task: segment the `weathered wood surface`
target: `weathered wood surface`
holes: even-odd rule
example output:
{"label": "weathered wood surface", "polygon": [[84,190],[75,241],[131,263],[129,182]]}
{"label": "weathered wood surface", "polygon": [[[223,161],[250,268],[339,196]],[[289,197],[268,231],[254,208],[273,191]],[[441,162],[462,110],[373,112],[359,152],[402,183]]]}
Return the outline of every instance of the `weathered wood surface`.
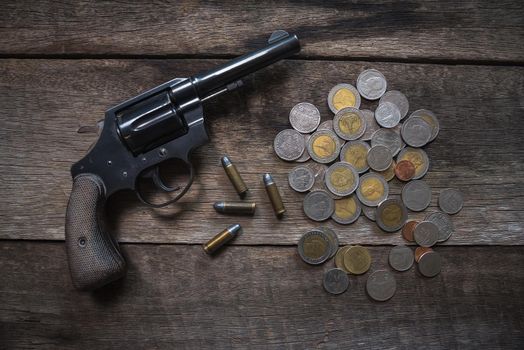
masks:
{"label": "weathered wood surface", "polygon": [[236,55],[255,48],[264,43],[269,33],[277,29],[285,29],[303,38],[302,57],[321,57],[425,60],[471,60],[524,62],[524,4],[520,1],[360,1],[356,2],[338,1],[283,1],[267,3],[262,1],[174,1],[125,3],[121,2],[59,1],[27,1],[11,0],[2,2],[2,15],[0,19],[0,55],[150,55],[197,56]]}
{"label": "weathered wood surface", "polygon": [[[64,245],[59,243],[15,242],[0,242],[0,335],[0,348],[84,348],[94,349],[165,348],[220,348],[257,349],[276,348],[299,349],[310,348],[371,349],[441,348],[450,349],[521,349],[524,345],[524,275],[521,267],[524,263],[523,247],[438,247],[443,266],[443,273],[432,279],[420,277],[415,267],[405,273],[395,273],[398,286],[395,296],[386,303],[372,302],[364,291],[367,275],[351,278],[351,289],[338,297],[324,293],[321,282],[323,272],[332,262],[320,267],[308,266],[300,260],[294,247],[230,247],[213,259],[207,257],[199,246],[166,245],[124,245],[123,249],[131,266],[126,280],[92,294],[81,294],[72,290],[65,261]],[[373,258],[372,270],[387,268],[388,247],[370,247]]]}
{"label": "weathered wood surface", "polygon": [[[362,68],[373,67],[380,69],[388,79],[390,88],[404,91],[410,99],[411,109],[427,108],[436,112],[442,125],[438,139],[427,147],[432,167],[425,179],[433,189],[432,206],[422,214],[412,214],[416,219],[435,209],[439,190],[454,186],[464,192],[465,208],[453,218],[457,233],[445,244],[524,244],[524,171],[521,123],[523,112],[524,68],[356,62],[326,62],[288,60],[249,77],[245,89],[220,98],[206,108],[212,141],[197,151],[194,157],[197,177],[192,189],[179,205],[160,210],[149,209],[136,200],[132,193],[117,194],[108,205],[109,226],[121,242],[201,243],[228,224],[240,222],[246,231],[235,244],[295,244],[302,233],[318,224],[307,219],[302,211],[302,194],[295,193],[287,186],[287,174],[294,165],[277,159],[272,150],[273,137],[288,126],[288,112],[296,102],[309,101],[318,105],[324,120],[333,117],[326,104],[326,96],[332,86],[341,81],[353,82]],[[213,60],[32,60],[6,59],[0,61],[0,104],[3,109],[0,125],[0,148],[2,155],[0,170],[2,195],[0,199],[0,239],[64,239],[64,213],[71,185],[69,170],[71,164],[84,156],[95,135],[77,132],[80,126],[93,125],[102,117],[105,109],[165,80],[177,76],[184,76],[212,67],[221,62]],[[258,202],[256,217],[230,217],[216,214],[211,206],[214,201],[239,199],[219,164],[219,158],[227,153],[237,165],[251,189],[248,199]],[[398,234],[383,234],[374,224],[362,217],[353,225],[343,226],[330,222],[344,243],[390,244],[403,242]],[[279,221],[274,217],[262,184],[261,173],[272,172],[283,193],[288,212],[284,219]],[[392,194],[398,194],[402,185],[392,181]],[[364,102],[363,107],[373,108],[377,105]]]}

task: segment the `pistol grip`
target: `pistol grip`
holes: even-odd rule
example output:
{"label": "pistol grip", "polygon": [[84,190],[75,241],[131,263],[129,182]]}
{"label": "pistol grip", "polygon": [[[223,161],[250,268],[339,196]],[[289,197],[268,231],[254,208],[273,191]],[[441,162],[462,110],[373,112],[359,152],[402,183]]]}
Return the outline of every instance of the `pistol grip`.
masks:
{"label": "pistol grip", "polygon": [[69,200],[66,213],[65,234],[65,240],[69,266],[73,284],[78,290],[93,290],[124,276],[126,271],[126,264],[119,250],[117,242],[103,229],[103,213],[106,200],[104,183],[98,176],[91,174],[81,174],[74,179],[72,191]]}

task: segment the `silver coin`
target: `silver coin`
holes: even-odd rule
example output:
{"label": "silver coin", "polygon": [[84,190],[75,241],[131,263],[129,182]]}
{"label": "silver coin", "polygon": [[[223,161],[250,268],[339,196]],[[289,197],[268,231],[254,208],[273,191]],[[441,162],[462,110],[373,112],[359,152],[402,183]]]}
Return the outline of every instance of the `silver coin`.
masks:
{"label": "silver coin", "polygon": [[[406,147],[402,149],[397,157],[397,163],[403,160],[408,160],[412,162],[415,166],[416,170],[415,176],[412,178],[415,180],[422,178],[427,172],[429,168],[429,159],[425,151],[419,148]],[[409,153],[417,155],[415,156],[408,156],[411,154]]]}
{"label": "silver coin", "polygon": [[[340,160],[348,163],[352,165],[359,174],[365,173],[369,169],[369,165],[367,163],[367,152],[369,151],[370,147],[368,143],[364,141],[356,140],[358,141],[350,141],[344,144],[340,152]],[[358,150],[362,151],[359,153],[355,153],[353,152]]]}
{"label": "silver coin", "polygon": [[285,129],[278,133],[274,141],[274,149],[277,156],[283,160],[288,161],[292,161],[300,158],[305,149],[305,143],[303,135],[297,131],[293,129]]}
{"label": "silver coin", "polygon": [[386,78],[382,73],[375,69],[367,69],[360,73],[357,79],[357,89],[362,96],[363,97],[368,100],[377,100],[386,92],[387,86]]}
{"label": "silver coin", "polygon": [[388,300],[393,297],[396,291],[396,281],[394,275],[388,271],[384,270],[379,270],[372,273],[368,278],[366,284],[366,290],[369,296],[373,299],[377,301],[384,301]]}
{"label": "silver coin", "polygon": [[[391,198],[383,201],[378,205],[376,215],[376,221],[378,226],[383,230],[387,232],[395,232],[401,229],[407,220],[408,216],[407,210],[401,201],[396,199]],[[399,214],[396,209],[400,210]],[[396,210],[392,210],[393,207]]]}
{"label": "silver coin", "polygon": [[361,137],[360,139],[364,141],[368,141],[371,140],[372,136],[380,127],[376,122],[375,116],[373,111],[366,109],[360,111],[364,114],[364,118],[366,122],[366,128],[364,133]]}
{"label": "silver coin", "polygon": [[346,291],[350,284],[349,278],[346,272],[341,269],[336,268],[332,268],[324,273],[323,284],[324,287],[327,292],[336,295],[340,294]]}
{"label": "silver coin", "polygon": [[305,192],[311,189],[315,181],[315,176],[312,170],[308,167],[304,165],[299,165],[291,170],[288,176],[288,180],[290,187],[294,190],[298,192]]}
{"label": "silver coin", "polygon": [[412,250],[408,246],[400,245],[392,248],[389,254],[388,260],[391,267],[396,270],[402,272],[410,269],[414,262],[414,254]]}
{"label": "silver coin", "polygon": [[347,107],[340,110],[336,113],[333,122],[333,128],[335,132],[338,136],[344,140],[355,140],[359,138],[364,134],[366,127],[366,123],[365,118],[362,112],[356,108],[351,107]]}
{"label": "silver coin", "polygon": [[[314,265],[322,264],[329,259],[331,252],[329,237],[322,231],[317,229],[315,229],[305,233],[300,239],[297,245],[298,252],[303,261],[309,264]],[[325,247],[324,250],[319,251],[313,250],[316,247],[312,247],[312,242],[316,242],[315,241]],[[310,255],[313,253],[317,254],[314,256]]]}
{"label": "silver coin", "polygon": [[462,209],[463,205],[463,196],[461,192],[455,189],[449,188],[441,191],[438,201],[439,206],[442,211],[448,214],[456,214]]}
{"label": "silver coin", "polygon": [[407,208],[413,211],[422,211],[426,209],[429,205],[431,201],[431,188],[425,181],[421,180],[414,180],[407,183],[403,186],[401,196],[403,202]]}
{"label": "silver coin", "polygon": [[404,94],[399,91],[395,90],[390,90],[385,93],[379,100],[379,104],[381,104],[385,102],[390,102],[394,104],[398,107],[399,110],[401,115],[401,119],[403,119],[407,114],[409,110],[409,103],[407,98]]}
{"label": "silver coin", "polygon": [[424,109],[420,109],[415,111],[411,114],[409,118],[414,117],[419,117],[426,121],[430,126],[432,131],[431,136],[429,142],[433,141],[437,136],[439,132],[440,127],[439,126],[439,122],[437,118],[433,112],[429,110]]}
{"label": "silver coin", "polygon": [[[311,158],[307,149],[308,148],[306,148],[301,156],[297,159],[294,161],[297,162],[302,163],[307,161]],[[308,142],[311,135],[307,134],[303,134],[305,143],[305,145],[307,145],[307,141]]]}
{"label": "silver coin", "polygon": [[423,247],[430,247],[436,244],[439,236],[439,227],[431,221],[423,221],[418,223],[414,231],[414,239],[417,244]]}
{"label": "silver coin", "polygon": [[[308,141],[307,146],[307,150],[313,160],[320,163],[329,163],[333,161],[338,157],[340,152],[341,144],[337,135],[333,131],[327,130],[318,130],[312,134]],[[328,141],[315,146],[315,145],[320,138],[324,141]],[[322,150],[323,154],[317,154],[315,151]],[[318,149],[315,149],[316,146]]]}
{"label": "silver coin", "polygon": [[435,212],[427,215],[425,220],[434,223],[439,229],[439,236],[437,242],[441,243],[445,241],[450,238],[454,231],[454,226],[452,222],[451,218],[448,214],[440,212]]}
{"label": "silver coin", "polygon": [[387,147],[381,145],[377,145],[370,148],[367,154],[367,161],[370,168],[376,171],[383,171],[389,168],[392,162],[392,155],[390,151]]}
{"label": "silver coin", "polygon": [[376,108],[375,113],[375,119],[379,125],[385,128],[392,128],[398,125],[401,119],[400,109],[394,104],[390,102],[383,102]]}
{"label": "silver coin", "polygon": [[330,258],[331,258],[335,255],[338,250],[339,246],[339,241],[338,236],[335,232],[335,231],[328,227],[324,226],[323,226],[318,229],[322,231],[323,231],[328,237],[330,241],[330,251],[331,249]]}
{"label": "silver coin", "polygon": [[[381,175],[374,173],[367,173],[362,176],[359,180],[359,186],[356,192],[358,198],[363,205],[370,207],[375,207],[387,198],[389,193],[389,186],[385,179]],[[370,217],[366,215],[368,218]]]}
{"label": "silver coin", "polygon": [[317,129],[318,130],[327,130],[334,131],[333,126],[333,122],[332,118],[321,123],[320,124]]}
{"label": "silver coin", "polygon": [[363,204],[361,204],[361,210],[365,217],[372,221],[376,221],[376,209],[375,207],[371,207]]}
{"label": "silver coin", "polygon": [[358,91],[353,85],[349,84],[342,83],[338,84],[331,89],[328,95],[328,105],[331,111],[336,114],[339,110],[348,107],[353,107],[358,109],[361,103],[361,99],[360,95]]}
{"label": "silver coin", "polygon": [[326,170],[327,172],[328,167],[327,165],[319,163],[313,162],[307,164],[308,167],[313,171],[315,179],[314,184],[311,190],[316,190],[320,189],[325,190],[325,180],[324,182],[325,174]]}
{"label": "silver coin", "polygon": [[338,196],[345,196],[349,195],[355,191],[358,186],[359,182],[359,177],[358,173],[352,165],[348,163],[344,162],[338,162],[331,165],[328,169],[325,175],[325,181],[326,185],[330,192]]}
{"label": "silver coin", "polygon": [[316,190],[307,194],[304,199],[303,205],[303,209],[306,216],[311,219],[315,221],[323,221],[331,217],[334,211],[334,200],[326,191],[320,190]]}
{"label": "silver coin", "polygon": [[[345,198],[337,199],[335,201],[335,210],[331,217],[334,221],[340,224],[347,225],[352,223],[356,221],[360,215],[361,213],[361,206],[357,198],[354,194],[350,196]],[[340,216],[337,212],[340,209],[340,210],[344,210],[344,208],[340,208],[337,208],[337,203],[341,203],[337,201],[343,201],[350,200],[352,199],[354,201],[355,205],[355,211],[352,215],[345,217]]]}
{"label": "silver coin", "polygon": [[371,141],[371,147],[375,146],[380,145],[384,146],[388,148],[392,156],[396,156],[403,147],[403,143],[401,139],[400,135],[391,129],[381,128],[375,132],[372,136]]}
{"label": "silver coin", "polygon": [[441,259],[439,254],[434,251],[429,252],[425,253],[419,258],[418,264],[419,272],[424,276],[429,277],[433,277],[440,273],[441,269]]}
{"label": "silver coin", "polygon": [[320,113],[316,106],[310,103],[306,102],[302,102],[295,105],[291,110],[289,114],[289,120],[292,127],[296,130],[302,133],[310,133],[316,130],[320,123]]}
{"label": "silver coin", "polygon": [[409,117],[403,124],[401,131],[401,135],[406,144],[412,147],[421,147],[427,144],[431,137],[431,126],[423,119],[419,117]]}

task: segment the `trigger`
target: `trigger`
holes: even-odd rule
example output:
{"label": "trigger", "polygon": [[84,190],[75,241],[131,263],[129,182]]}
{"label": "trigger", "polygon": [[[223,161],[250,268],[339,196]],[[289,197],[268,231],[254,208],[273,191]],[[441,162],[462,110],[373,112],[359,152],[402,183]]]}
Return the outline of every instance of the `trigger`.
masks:
{"label": "trigger", "polygon": [[180,186],[174,187],[169,186],[165,184],[160,175],[159,167],[155,167],[152,172],[151,174],[153,182],[158,188],[165,191],[166,192],[172,192],[176,191],[180,189]]}

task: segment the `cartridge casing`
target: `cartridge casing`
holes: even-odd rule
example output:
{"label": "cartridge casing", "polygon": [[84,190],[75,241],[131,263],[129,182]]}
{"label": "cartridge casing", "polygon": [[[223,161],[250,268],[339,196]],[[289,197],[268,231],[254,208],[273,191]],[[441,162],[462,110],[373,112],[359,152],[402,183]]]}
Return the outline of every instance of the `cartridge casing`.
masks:
{"label": "cartridge casing", "polygon": [[223,156],[221,160],[222,165],[227,175],[234,187],[237,192],[241,198],[244,197],[248,190],[248,188],[242,178],[236,167],[230,160],[227,156]]}
{"label": "cartridge casing", "polygon": [[228,202],[222,201],[224,202],[218,202],[214,203],[214,208],[217,212],[227,214],[251,215],[255,213],[256,206],[256,202]]}
{"label": "cartridge casing", "polygon": [[207,242],[203,246],[204,251],[208,254],[212,254],[233,238],[240,232],[241,228],[240,224],[235,224],[230,226],[224,230],[220,232]]}
{"label": "cartridge casing", "polygon": [[284,205],[279,191],[272,177],[269,173],[265,173],[263,177],[264,183],[268,196],[270,200],[276,216],[280,218],[285,212],[286,210]]}

